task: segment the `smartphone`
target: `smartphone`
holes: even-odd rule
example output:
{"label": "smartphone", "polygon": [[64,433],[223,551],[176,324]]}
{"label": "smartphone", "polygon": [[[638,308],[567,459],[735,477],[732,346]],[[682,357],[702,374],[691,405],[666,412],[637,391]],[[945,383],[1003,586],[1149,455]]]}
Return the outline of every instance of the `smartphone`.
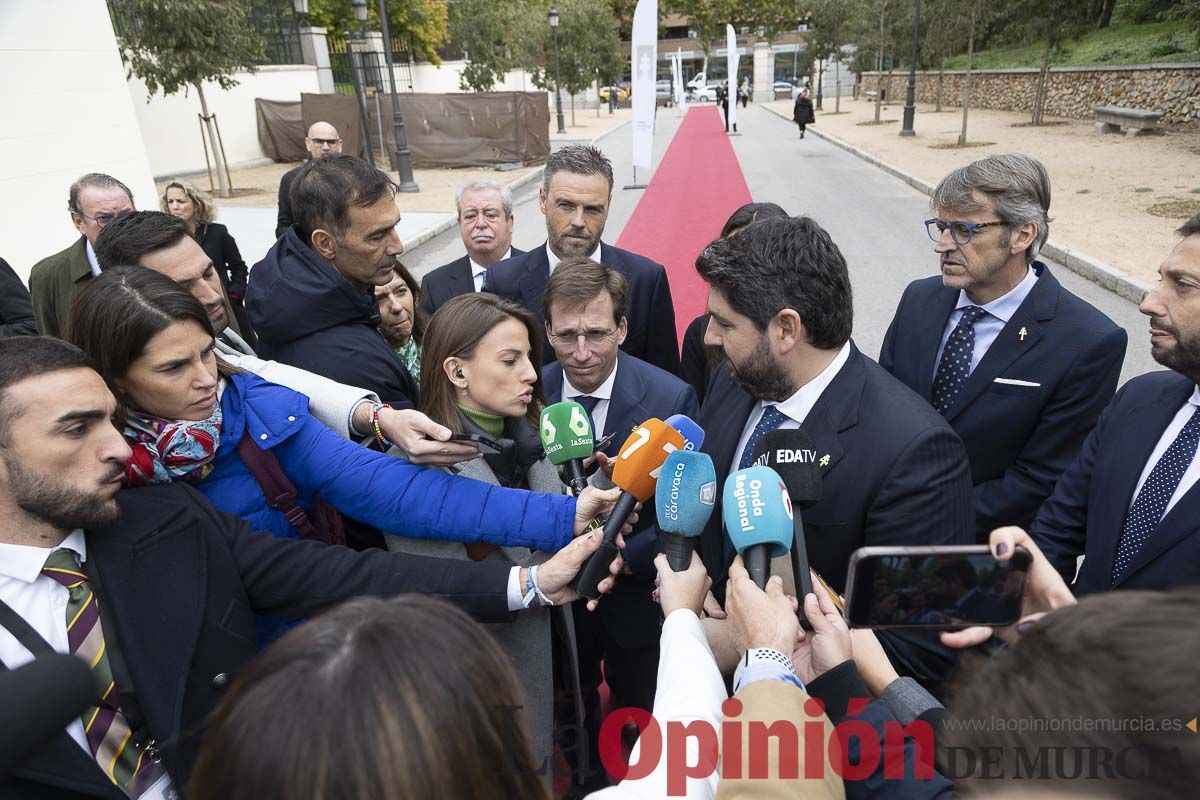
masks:
{"label": "smartphone", "polygon": [[594,444],[593,451],[602,451],[614,441],[617,435],[617,432],[612,432]]}
{"label": "smartphone", "polygon": [[459,442],[469,443],[477,445],[483,453],[497,454],[502,451],[502,447],[500,443],[493,439],[485,435],[473,433],[455,433],[450,436],[449,440]]}
{"label": "smartphone", "polygon": [[1015,624],[1020,617],[1022,592],[1032,557],[1027,550],[1018,546],[1010,560],[1003,562],[995,560],[986,545],[874,547],[860,548],[851,555],[846,588],[846,619],[851,628],[883,628],[916,627],[948,629],[982,625],[999,627]]}

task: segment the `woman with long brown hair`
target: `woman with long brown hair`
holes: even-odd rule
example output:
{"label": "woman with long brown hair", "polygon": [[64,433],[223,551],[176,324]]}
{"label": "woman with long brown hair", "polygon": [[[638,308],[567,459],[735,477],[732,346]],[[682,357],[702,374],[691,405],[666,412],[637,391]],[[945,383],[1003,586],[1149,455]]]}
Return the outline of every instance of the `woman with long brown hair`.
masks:
{"label": "woman with long brown hair", "polygon": [[[437,310],[425,331],[419,410],[456,433],[479,435],[496,446],[483,445],[484,458],[456,464],[447,471],[490,484],[551,494],[565,492],[557,470],[544,455],[539,436],[539,415],[544,403],[540,373],[542,335],[533,316],[524,308],[486,292],[456,296]],[[553,652],[555,628],[564,633],[560,639],[567,657],[560,660],[567,667],[561,683],[578,697],[572,616],[565,607],[528,610],[514,622],[487,626],[513,660],[524,695],[536,762],[551,756],[555,678]],[[457,558],[505,558],[526,567],[542,562],[549,554],[520,547],[496,547],[388,536],[389,548],[417,554]]]}

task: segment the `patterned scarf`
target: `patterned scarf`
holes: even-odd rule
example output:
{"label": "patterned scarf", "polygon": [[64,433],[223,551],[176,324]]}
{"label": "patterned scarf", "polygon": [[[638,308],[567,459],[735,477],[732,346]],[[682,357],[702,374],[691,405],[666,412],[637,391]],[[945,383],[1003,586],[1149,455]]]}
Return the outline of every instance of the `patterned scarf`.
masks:
{"label": "patterned scarf", "polygon": [[405,366],[410,375],[419,383],[421,372],[421,349],[414,337],[410,337],[407,343],[393,350]]}
{"label": "patterned scarf", "polygon": [[180,479],[194,484],[204,479],[213,469],[212,463],[219,445],[222,422],[221,403],[217,402],[210,418],[201,421],[169,420],[134,411],[128,411],[124,434],[132,447],[133,455],[126,468],[124,479],[126,485],[132,487],[173,482]]}

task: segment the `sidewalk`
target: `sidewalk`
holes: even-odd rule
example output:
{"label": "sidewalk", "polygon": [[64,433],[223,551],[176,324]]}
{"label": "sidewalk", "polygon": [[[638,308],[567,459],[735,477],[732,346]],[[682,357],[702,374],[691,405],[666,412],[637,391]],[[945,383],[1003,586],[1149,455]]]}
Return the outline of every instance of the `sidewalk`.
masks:
{"label": "sidewalk", "polygon": [[[969,110],[968,147],[956,147],[962,116],[961,108],[945,106],[942,113],[935,113],[932,106],[918,105],[914,125],[916,137],[898,137],[903,105],[884,105],[880,125],[862,124],[874,119],[874,103],[842,98],[840,114],[833,114],[833,100],[828,99],[812,130],[845,142],[931,186],[955,167],[992,153],[1023,152],[1038,158],[1046,165],[1053,183],[1050,239],[1071,253],[1084,253],[1134,279],[1130,287],[1156,281],[1158,266],[1177,240],[1172,231],[1200,208],[1200,129],[1172,130],[1164,134],[1127,139],[1123,136],[1095,134],[1090,121],[1054,118],[1051,125],[1037,128],[1028,126],[1028,115],[980,109]],[[786,119],[791,119],[791,101],[777,101],[763,105]]]}

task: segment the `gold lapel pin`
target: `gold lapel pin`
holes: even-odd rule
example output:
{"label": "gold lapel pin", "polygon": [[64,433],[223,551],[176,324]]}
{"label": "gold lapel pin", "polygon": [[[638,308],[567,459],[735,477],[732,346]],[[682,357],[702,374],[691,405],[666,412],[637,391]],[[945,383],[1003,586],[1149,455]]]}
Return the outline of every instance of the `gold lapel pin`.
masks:
{"label": "gold lapel pin", "polygon": [[1023,342],[1028,334],[1027,327],[1021,327],[1019,331],[1019,339]]}
{"label": "gold lapel pin", "polygon": [[819,463],[820,467],[827,467],[830,462],[830,455],[826,454],[820,458]]}

